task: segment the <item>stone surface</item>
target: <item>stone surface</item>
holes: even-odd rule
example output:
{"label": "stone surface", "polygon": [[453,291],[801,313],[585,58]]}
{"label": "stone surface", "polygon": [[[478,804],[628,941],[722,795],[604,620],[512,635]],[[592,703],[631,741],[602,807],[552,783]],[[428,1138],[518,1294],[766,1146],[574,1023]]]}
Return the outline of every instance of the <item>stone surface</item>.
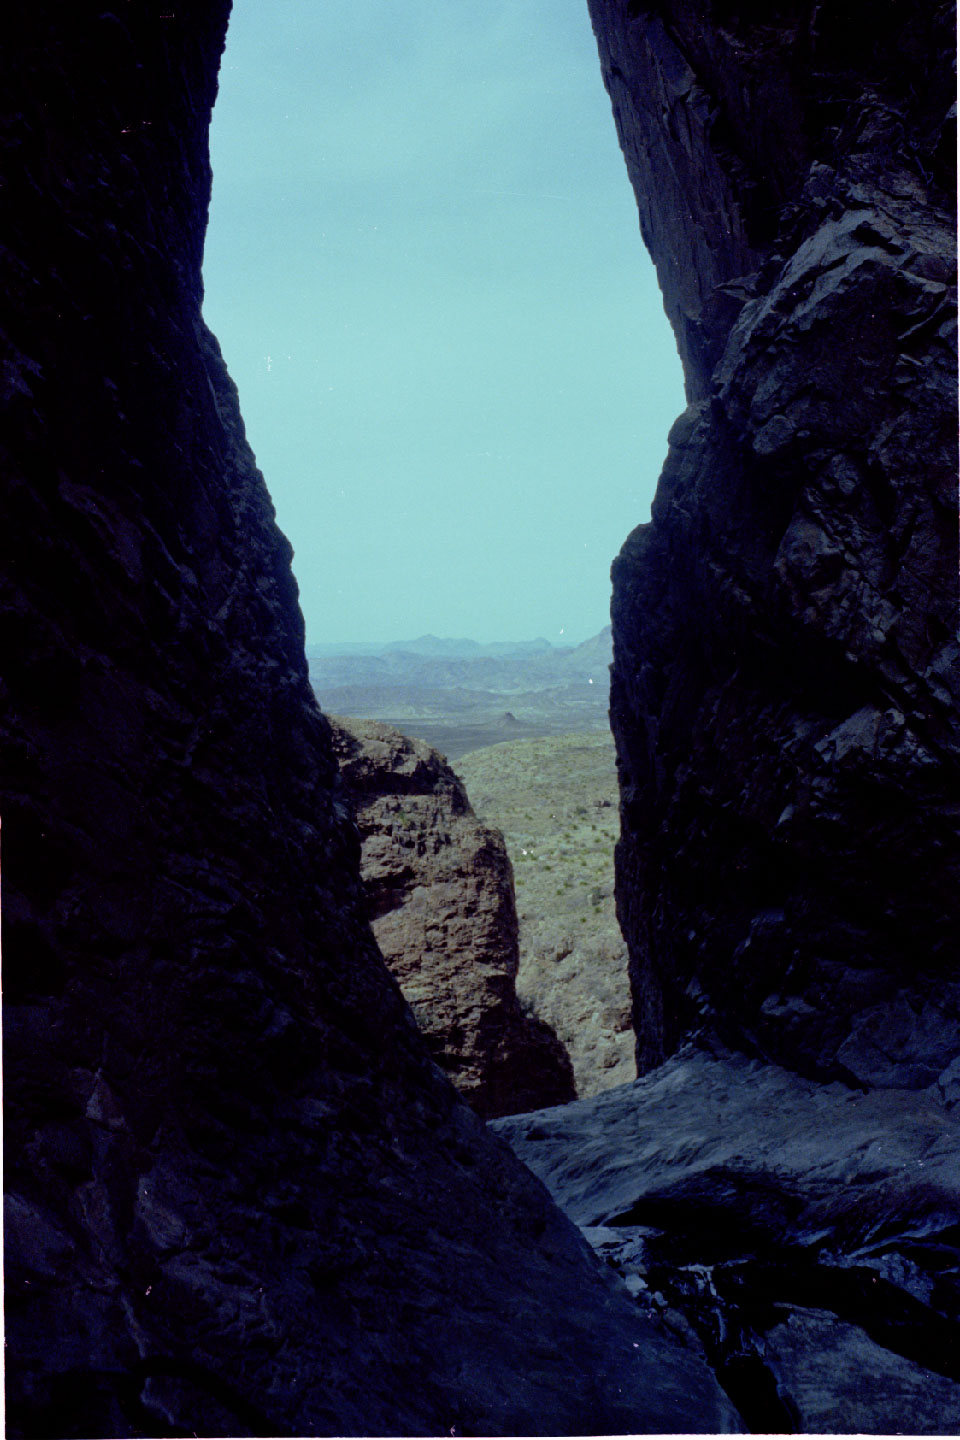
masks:
{"label": "stone surface", "polygon": [[927,1086],[960,1050],[957,573],[953,8],[940,3],[909,12],[894,4],[829,8],[799,0],[762,11],[726,2],[590,0],[604,72],[641,217],[685,364],[690,406],[674,427],[650,523],[631,534],[614,566],[612,715],[623,791],[617,904],[630,950],[639,1064],[654,1065],[705,1015],[736,1043],[825,1078],[844,1075],[870,1085]]}
{"label": "stone surface", "polygon": [[861,1327],[842,1323],[833,1313],[815,1309],[792,1311],[764,1336],[764,1356],[792,1401],[798,1429],[805,1433],[838,1433],[842,1428],[868,1434],[893,1434],[908,1428],[915,1433],[955,1434],[960,1426],[960,1384],[913,1360],[899,1356],[873,1342]]}
{"label": "stone surface", "polygon": [[517,917],[511,864],[501,833],[478,822],[461,782],[437,751],[378,722],[332,717],[334,748],[361,835],[361,873],[367,898],[367,909],[379,948],[411,1006],[430,1053],[477,1112],[486,1118],[567,1102],[575,1097],[573,1072],[568,1055],[549,1025],[522,1010],[515,989],[519,958]]}
{"label": "stone surface", "polygon": [[209,186],[206,134],[228,6],[38,4],[6,16],[4,53],[3,426],[4,523],[0,532],[4,938],[7,1428],[11,1436],[458,1434],[710,1429],[729,1424],[730,1410],[693,1350],[635,1311],[536,1182],[456,1096],[430,1059],[363,916],[357,837],[342,797],[328,728],[310,691],[290,555],[243,434],[234,390],[200,315],[200,262]]}
{"label": "stone surface", "polygon": [[960,1421],[960,1124],[937,1085],[923,1091],[889,1088],[863,1093],[836,1082],[826,1085],[714,1045],[709,1049],[687,1045],[660,1067],[631,1084],[559,1109],[500,1120],[495,1125],[582,1228],[599,1254],[625,1279],[641,1312],[657,1314],[676,1334],[696,1337],[751,1431],[956,1434]]}

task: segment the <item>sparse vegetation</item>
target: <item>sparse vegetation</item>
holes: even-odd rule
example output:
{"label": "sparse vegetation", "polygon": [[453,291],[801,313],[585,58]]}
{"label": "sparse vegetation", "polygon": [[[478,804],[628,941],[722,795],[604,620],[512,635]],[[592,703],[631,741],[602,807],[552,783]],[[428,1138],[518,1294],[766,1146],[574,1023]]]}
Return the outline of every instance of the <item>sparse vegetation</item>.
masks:
{"label": "sparse vegetation", "polygon": [[[635,1075],[625,948],[616,920],[613,893],[613,854],[617,797],[613,744],[610,734],[583,733],[509,742],[470,752],[455,763],[480,819],[503,830],[514,867],[520,929],[521,956],[517,990],[525,1002],[555,1028],[572,1056],[580,1095],[631,1079]],[[611,819],[598,820],[598,808]]]}

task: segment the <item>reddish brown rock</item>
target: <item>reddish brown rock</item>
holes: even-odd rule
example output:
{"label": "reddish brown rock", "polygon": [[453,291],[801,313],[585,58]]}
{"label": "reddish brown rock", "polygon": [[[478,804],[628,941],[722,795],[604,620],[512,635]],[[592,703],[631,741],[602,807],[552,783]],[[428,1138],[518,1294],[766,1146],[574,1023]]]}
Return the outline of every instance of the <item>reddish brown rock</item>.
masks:
{"label": "reddish brown rock", "polygon": [[412,1008],[435,1061],[448,1072],[462,1095],[484,1116],[505,1115],[566,1102],[575,1097],[572,1063],[549,1025],[522,1010],[514,988],[519,961],[517,920],[512,868],[501,833],[478,822],[461,782],[436,750],[376,721],[334,720],[334,742],[362,836],[361,868],[374,932],[382,952]]}

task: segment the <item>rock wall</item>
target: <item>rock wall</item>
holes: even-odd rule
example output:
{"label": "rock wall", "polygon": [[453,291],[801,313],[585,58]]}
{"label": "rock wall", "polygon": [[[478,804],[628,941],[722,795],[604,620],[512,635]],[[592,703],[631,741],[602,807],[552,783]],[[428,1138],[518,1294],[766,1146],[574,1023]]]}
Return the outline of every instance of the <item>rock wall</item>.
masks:
{"label": "rock wall", "polygon": [[623,796],[617,903],[630,950],[639,1064],[649,1069],[705,1016],[731,1041],[809,1073],[880,1085],[929,1085],[960,1050],[958,777],[957,556],[953,7],[939,3],[908,12],[894,2],[832,8],[797,0],[762,9],[725,0],[590,0],[603,71],[640,213],[686,370],[689,407],[674,427],[650,523],[631,534],[614,566],[612,720]]}
{"label": "rock wall", "polygon": [[502,834],[479,823],[459,779],[436,750],[375,721],[332,719],[334,748],[361,835],[361,870],[369,915],[379,948],[414,1012],[432,1056],[479,1115],[490,1118],[564,1103],[575,1098],[572,1064],[555,1033],[546,1023],[521,1009],[515,987],[519,961],[518,928],[512,869]]}
{"label": "rock wall", "polygon": [[511,1433],[716,1429],[728,1412],[697,1354],[632,1310],[539,1185],[461,1102],[431,1062],[363,917],[356,836],[340,792],[330,734],[309,689],[291,557],[244,436],[233,387],[200,315],[200,263],[210,178],[205,141],[228,5],[174,6],[132,0],[113,12],[80,0],[67,10],[40,0],[7,16],[4,51],[3,426],[4,524],[0,533],[4,936],[7,1425],[10,1436]]}

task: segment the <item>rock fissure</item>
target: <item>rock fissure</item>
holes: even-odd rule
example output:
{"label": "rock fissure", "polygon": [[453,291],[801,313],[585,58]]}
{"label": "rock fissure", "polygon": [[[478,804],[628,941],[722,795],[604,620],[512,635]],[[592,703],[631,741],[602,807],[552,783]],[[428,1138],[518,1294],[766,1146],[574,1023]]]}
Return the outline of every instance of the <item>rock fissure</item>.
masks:
{"label": "rock fissure", "polygon": [[[173,13],[137,0],[118,16],[82,2],[67,15],[43,0],[9,21],[2,125],[11,215],[4,234],[2,635],[8,1424],[11,1435],[697,1432],[736,1428],[942,1432],[960,1428],[957,1124],[960,1078],[956,432],[953,8],[788,1],[759,16],[731,0],[589,0],[616,124],[685,368],[690,406],[674,427],[650,524],[631,534],[614,566],[612,709],[622,799],[616,906],[629,948],[640,1082],[484,1128],[430,1056],[488,1113],[561,1096],[570,1065],[515,1000],[516,925],[504,845],[473,818],[462,786],[432,751],[388,732],[364,740],[388,751],[385,771],[320,714],[309,686],[295,582],[216,342],[202,324],[200,268],[210,177],[205,138],[229,5]],[[442,961],[456,980],[456,1011],[434,1027],[415,988]],[[424,1036],[377,951],[369,917],[400,967]]]}
{"label": "rock fissure", "polygon": [[661,1327],[640,1317],[538,1184],[462,1102],[432,1061],[367,924],[360,882],[360,844],[339,778],[332,736],[310,689],[291,556],[244,435],[235,390],[201,317],[200,265],[210,183],[206,136],[229,5],[162,8],[136,0],[115,14],[81,1],[68,12],[43,0],[10,16],[2,60],[6,211],[2,238],[5,522],[0,540],[5,1097],[7,1425],[10,1436],[520,1433],[724,1428],[731,1412],[708,1369]]}

